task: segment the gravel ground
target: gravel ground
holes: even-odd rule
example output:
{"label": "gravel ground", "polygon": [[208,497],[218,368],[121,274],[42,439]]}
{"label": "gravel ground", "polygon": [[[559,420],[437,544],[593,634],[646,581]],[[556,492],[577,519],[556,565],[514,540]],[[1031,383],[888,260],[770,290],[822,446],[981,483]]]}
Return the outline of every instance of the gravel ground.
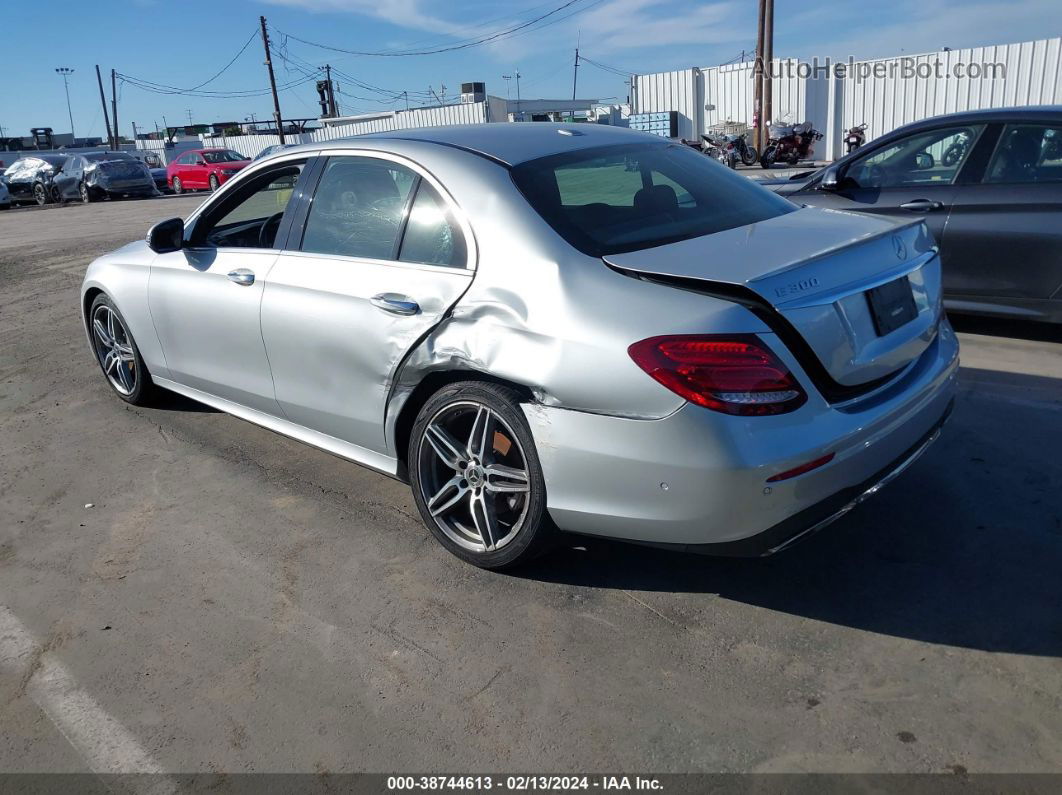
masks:
{"label": "gravel ground", "polygon": [[717,561],[580,538],[518,575],[491,574],[466,566],[441,551],[421,526],[405,486],[178,397],[155,409],[130,408],[111,395],[90,354],[77,316],[78,285],[89,259],[145,232],[152,221],[189,212],[202,196],[0,212],[0,769],[7,771],[577,771],[1062,771],[1062,350],[1059,334],[1044,329],[964,322],[961,392],[952,421],[930,453],[882,493],[812,539],[770,560]]}

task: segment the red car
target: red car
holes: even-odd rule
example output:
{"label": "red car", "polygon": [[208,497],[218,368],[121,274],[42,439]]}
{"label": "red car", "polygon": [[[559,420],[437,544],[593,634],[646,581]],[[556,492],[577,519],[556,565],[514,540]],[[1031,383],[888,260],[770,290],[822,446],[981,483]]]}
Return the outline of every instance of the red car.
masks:
{"label": "red car", "polygon": [[222,184],[252,162],[247,158],[236,151],[220,148],[207,148],[187,151],[168,164],[167,169],[167,183],[177,195],[189,190],[204,189],[215,190]]}

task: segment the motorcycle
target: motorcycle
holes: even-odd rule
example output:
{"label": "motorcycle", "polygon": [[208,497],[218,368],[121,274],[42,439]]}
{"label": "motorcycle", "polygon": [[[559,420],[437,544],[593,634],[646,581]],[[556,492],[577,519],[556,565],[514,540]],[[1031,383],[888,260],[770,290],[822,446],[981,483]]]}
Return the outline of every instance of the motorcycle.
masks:
{"label": "motorcycle", "polygon": [[850,153],[864,144],[866,139],[866,131],[868,124],[864,122],[863,124],[850,128],[845,135],[846,153]]}
{"label": "motorcycle", "polygon": [[971,138],[966,132],[961,132],[958,140],[947,148],[943,154],[941,161],[944,166],[953,166],[960,162],[964,157]]}
{"label": "motorcycle", "polygon": [[813,129],[811,122],[795,125],[771,125],[768,143],[761,156],[760,163],[763,168],[769,169],[777,162],[784,162],[795,165],[802,160],[813,159],[813,142],[823,139],[823,134]]}
{"label": "motorcycle", "polygon": [[[758,158],[756,149],[749,144],[746,133],[734,135],[725,135],[713,143],[720,151],[718,159],[730,168],[735,168],[739,160],[745,165],[749,166],[754,164]],[[711,141],[707,136],[703,136],[706,140]]]}

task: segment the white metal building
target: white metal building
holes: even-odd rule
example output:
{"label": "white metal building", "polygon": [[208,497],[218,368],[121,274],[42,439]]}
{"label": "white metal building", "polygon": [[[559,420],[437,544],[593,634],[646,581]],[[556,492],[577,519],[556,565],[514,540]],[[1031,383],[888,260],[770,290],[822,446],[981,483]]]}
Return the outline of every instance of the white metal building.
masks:
{"label": "white metal building", "polygon": [[[815,152],[819,158],[832,159],[842,154],[843,130],[866,121],[869,140],[912,121],[945,113],[994,107],[1062,103],[1062,37],[1042,40],[845,63],[847,74],[840,78],[823,64],[811,64],[793,59],[775,59],[772,85],[774,120],[809,121],[826,136]],[[695,139],[711,125],[724,121],[753,122],[753,63],[744,63],[632,76],[632,113],[678,111],[680,138]]]}

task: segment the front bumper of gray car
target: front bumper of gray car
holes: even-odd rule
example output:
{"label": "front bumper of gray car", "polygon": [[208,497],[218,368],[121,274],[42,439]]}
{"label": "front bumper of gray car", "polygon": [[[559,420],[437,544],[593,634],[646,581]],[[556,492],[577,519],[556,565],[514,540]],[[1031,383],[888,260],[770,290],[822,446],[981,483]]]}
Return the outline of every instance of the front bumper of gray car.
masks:
{"label": "front bumper of gray car", "polygon": [[[773,417],[733,417],[688,404],[664,419],[646,420],[613,417],[533,404],[524,405],[545,475],[550,514],[561,530],[724,555],[759,555],[777,551],[796,539],[838,518],[912,463],[936,437],[951,408],[957,382],[958,342],[946,320],[942,320],[937,337],[924,354],[893,382],[864,397],[837,406],[813,399],[795,412]],[[833,454],[829,462],[792,478],[770,483],[769,478]]]}

